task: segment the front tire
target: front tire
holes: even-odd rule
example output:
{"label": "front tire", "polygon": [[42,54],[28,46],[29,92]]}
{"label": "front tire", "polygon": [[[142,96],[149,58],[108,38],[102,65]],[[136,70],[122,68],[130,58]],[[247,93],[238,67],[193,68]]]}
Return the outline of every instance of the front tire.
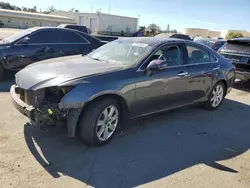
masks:
{"label": "front tire", "polygon": [[211,92],[208,97],[208,99],[205,105],[205,108],[209,110],[214,110],[218,108],[222,102],[225,96],[226,89],[224,83],[220,82],[218,82],[213,88]]}
{"label": "front tire", "polygon": [[102,98],[104,99],[94,101],[85,109],[80,118],[78,126],[79,126],[79,135],[82,141],[86,143],[94,146],[98,146],[103,145],[109,142],[113,137],[118,126],[120,122],[120,109],[118,104],[116,100],[112,98]]}

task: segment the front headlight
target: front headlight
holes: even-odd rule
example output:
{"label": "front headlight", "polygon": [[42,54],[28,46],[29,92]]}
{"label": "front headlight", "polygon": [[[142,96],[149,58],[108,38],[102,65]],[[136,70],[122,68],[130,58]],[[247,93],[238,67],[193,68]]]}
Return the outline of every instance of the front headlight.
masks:
{"label": "front headlight", "polygon": [[74,88],[75,87],[68,86],[70,87],[65,86],[63,87],[52,87],[46,88],[45,97],[47,101],[52,102],[60,102],[60,101],[68,92]]}

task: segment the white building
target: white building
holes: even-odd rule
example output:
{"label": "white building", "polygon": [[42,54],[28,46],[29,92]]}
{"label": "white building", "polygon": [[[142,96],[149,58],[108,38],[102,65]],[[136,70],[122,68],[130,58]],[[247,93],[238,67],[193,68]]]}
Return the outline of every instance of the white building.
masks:
{"label": "white building", "polygon": [[209,35],[209,31],[208,29],[194,28],[185,28],[183,34],[190,35],[188,36],[194,37],[198,36],[203,37],[208,37]]}
{"label": "white building", "polygon": [[111,35],[120,35],[123,30],[125,36],[126,35],[129,36],[135,33],[137,29],[137,24],[138,20],[137,18],[129,17],[99,13],[88,13],[72,12],[62,11],[59,11],[51,13],[51,15],[58,15],[73,18],[77,24],[82,25],[84,25],[90,29],[92,33],[106,34]]}
{"label": "white building", "polygon": [[249,32],[245,30],[228,30],[216,31],[212,31],[207,29],[197,28],[186,28],[183,33],[188,35],[191,36],[195,36],[200,35],[198,36],[203,37],[205,38],[209,36],[211,38],[215,38],[219,37],[226,38],[227,35],[231,32],[237,32],[241,33],[244,37],[250,37],[250,32]]}
{"label": "white building", "polygon": [[0,20],[4,25],[4,27],[15,28],[26,28],[38,26],[56,26],[62,23],[68,23],[72,24],[75,23],[74,19],[66,17],[60,16],[51,15],[47,14],[35,13],[19,11],[8,10],[4,9],[0,9]]}

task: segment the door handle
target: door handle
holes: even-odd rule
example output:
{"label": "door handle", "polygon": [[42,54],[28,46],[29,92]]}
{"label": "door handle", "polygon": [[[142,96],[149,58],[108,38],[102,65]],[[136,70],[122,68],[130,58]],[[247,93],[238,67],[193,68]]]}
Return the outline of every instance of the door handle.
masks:
{"label": "door handle", "polygon": [[215,70],[219,70],[220,69],[220,65],[216,66],[212,69]]}
{"label": "door handle", "polygon": [[176,75],[184,77],[185,76],[189,76],[188,72],[182,72],[184,71],[181,72]]}

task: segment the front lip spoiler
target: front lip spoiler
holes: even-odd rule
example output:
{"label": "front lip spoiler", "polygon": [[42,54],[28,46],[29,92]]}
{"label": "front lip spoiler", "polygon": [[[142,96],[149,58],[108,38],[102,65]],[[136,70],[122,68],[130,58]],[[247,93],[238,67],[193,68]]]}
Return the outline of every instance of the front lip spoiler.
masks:
{"label": "front lip spoiler", "polygon": [[16,92],[16,88],[17,89],[19,88],[15,85],[12,85],[10,89],[11,99],[12,97],[12,102],[16,109],[21,113],[27,117],[32,120],[35,120],[35,109],[34,107],[27,104],[19,98],[19,97]]}

